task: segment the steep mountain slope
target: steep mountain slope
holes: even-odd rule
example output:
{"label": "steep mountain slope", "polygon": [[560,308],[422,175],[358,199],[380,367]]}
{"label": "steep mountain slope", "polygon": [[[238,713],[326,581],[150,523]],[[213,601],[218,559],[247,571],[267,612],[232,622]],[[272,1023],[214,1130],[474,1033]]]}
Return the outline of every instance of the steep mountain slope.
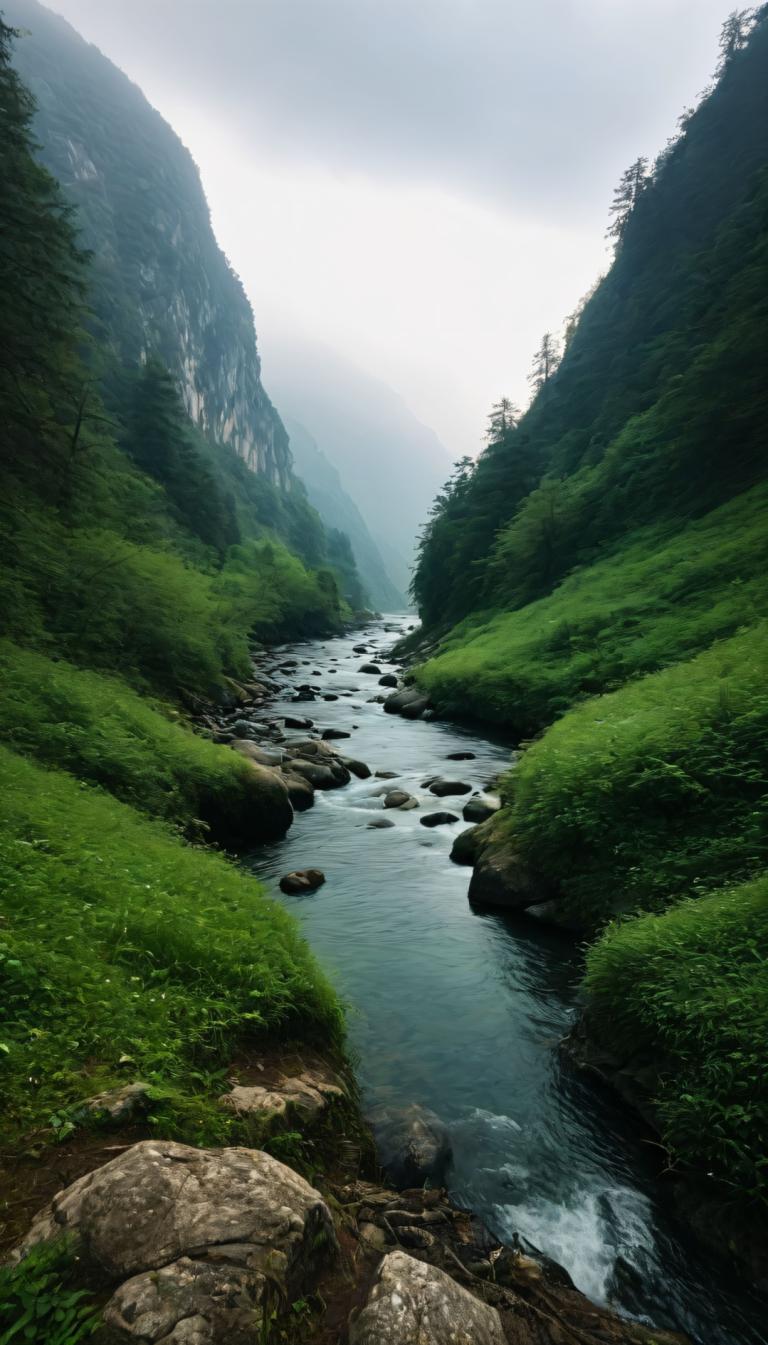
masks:
{"label": "steep mountain slope", "polygon": [[251,309],[241,284],[216,243],[198,170],[176,134],[121,71],[56,15],[33,0],[9,0],[4,6],[7,22],[27,31],[14,56],[17,68],[38,102],[35,128],[43,161],[78,207],[83,243],[92,250],[91,297],[99,320],[98,339],[109,343],[122,362],[134,363],[151,351],[178,377],[188,414],[207,436],[233,447],[249,466],[286,488],[291,466],[286,433],[262,385]]}
{"label": "steep mountain slope", "polygon": [[390,579],[383,559],[359,510],[344,489],[338,472],[303,425],[286,415],[285,423],[289,433],[293,458],[296,470],[307,489],[309,500],[328,527],[339,529],[349,538],[360,576],[371,601],[378,609],[389,612],[401,610],[408,605],[404,594],[397,589]]}
{"label": "steep mountain slope", "polygon": [[615,262],[572,329],[561,366],[542,380],[532,407],[517,425],[502,425],[478,464],[463,463],[433,508],[413,586],[434,647],[416,676],[440,709],[499,720],[524,738],[539,733],[504,781],[502,811],[477,833],[472,899],[539,914],[599,936],[587,959],[587,1011],[578,1053],[656,1121],[673,1163],[696,1180],[685,1200],[694,1225],[765,1285],[768,1237],[765,1153],[768,1095],[758,1056],[768,1017],[768,786],[766,782],[768,567],[768,7],[734,13],[724,26],[717,80],[648,173],[640,160],[623,183]]}
{"label": "steep mountain slope", "polygon": [[266,358],[266,378],[284,413],[305,426],[333,467],[339,471],[345,489],[359,509],[376,544],[385,557],[389,576],[400,592],[408,592],[416,538],[427,517],[430,503],[450,471],[450,456],[433,431],[422,425],[393,390],[324,347],[283,337],[271,337]]}

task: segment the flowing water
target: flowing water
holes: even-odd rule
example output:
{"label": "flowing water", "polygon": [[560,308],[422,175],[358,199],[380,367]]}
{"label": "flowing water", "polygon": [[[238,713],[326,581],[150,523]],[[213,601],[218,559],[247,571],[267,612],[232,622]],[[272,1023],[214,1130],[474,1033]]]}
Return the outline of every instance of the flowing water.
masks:
{"label": "flowing water", "polygon": [[[472,910],[467,900],[469,870],[449,861],[450,844],[465,822],[428,830],[419,823],[427,811],[448,810],[460,815],[464,798],[435,799],[421,785],[429,776],[442,775],[481,788],[509,764],[511,746],[473,728],[442,722],[408,722],[368,700],[383,691],[376,676],[358,671],[367,658],[352,651],[361,642],[376,650],[375,661],[385,673],[394,666],[384,656],[411,619],[388,618],[350,636],[290,646],[273,658],[298,660],[295,672],[274,674],[285,690],[270,712],[310,716],[319,728],[345,728],[353,736],[335,745],[376,769],[398,773],[386,787],[402,787],[425,801],[419,811],[386,811],[395,826],[380,830],[367,826],[383,809],[382,779],[354,780],[347,788],[316,794],[315,808],[299,816],[286,839],[259,851],[251,865],[270,890],[298,916],[308,940],[350,1007],[350,1034],[366,1105],[420,1103],[434,1110],[450,1129],[455,1157],[448,1182],[455,1201],[476,1211],[500,1240],[517,1233],[565,1267],[587,1295],[654,1324],[687,1332],[705,1345],[755,1345],[768,1339],[760,1326],[766,1308],[734,1284],[689,1239],[667,1210],[658,1176],[659,1154],[625,1108],[571,1071],[556,1049],[577,1012],[580,959],[571,939],[534,921]],[[282,897],[276,882],[285,871],[320,866],[328,882],[312,896]],[[307,682],[340,699],[293,704],[294,688]],[[451,762],[449,753],[474,752],[472,760]]]}

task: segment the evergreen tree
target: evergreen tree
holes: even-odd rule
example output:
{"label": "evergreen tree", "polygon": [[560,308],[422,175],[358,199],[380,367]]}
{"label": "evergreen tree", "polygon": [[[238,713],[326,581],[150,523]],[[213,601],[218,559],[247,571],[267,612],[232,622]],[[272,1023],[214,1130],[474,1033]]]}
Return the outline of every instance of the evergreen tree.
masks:
{"label": "evergreen tree", "polygon": [[494,405],[488,418],[488,426],[484,437],[490,442],[497,442],[510,430],[515,428],[519,422],[520,416],[519,408],[508,398],[504,397]]}
{"label": "evergreen tree", "polygon": [[613,217],[609,225],[606,236],[615,240],[617,250],[623,241],[629,221],[640,197],[651,180],[647,158],[641,156],[625,171],[614,193],[614,199],[609,212]]}
{"label": "evergreen tree", "polygon": [[547,387],[558,368],[561,359],[558,340],[548,331],[543,337],[541,344],[534,357],[533,365],[527,381],[532,385],[534,395],[538,395]]}
{"label": "evergreen tree", "polygon": [[721,31],[719,43],[720,57],[716,73],[719,77],[731,62],[734,56],[746,46],[751,31],[759,15],[759,10],[752,8],[731,11],[731,13],[724,22]]}

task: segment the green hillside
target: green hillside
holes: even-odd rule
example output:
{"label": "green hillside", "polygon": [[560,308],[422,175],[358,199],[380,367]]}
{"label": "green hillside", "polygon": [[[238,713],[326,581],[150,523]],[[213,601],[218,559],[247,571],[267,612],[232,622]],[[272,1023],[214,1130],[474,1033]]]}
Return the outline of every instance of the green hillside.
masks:
{"label": "green hillside", "polygon": [[0,20],[0,251],[4,280],[0,293],[0,549],[0,776],[0,1061],[3,1147],[49,1141],[72,1129],[80,1098],[141,1076],[153,1086],[155,1122],[165,1133],[200,1138],[224,1135],[229,1127],[214,1103],[226,1062],[239,1047],[277,1035],[341,1042],[341,1010],[289,917],[221,853],[205,852],[202,839],[234,847],[283,834],[293,815],[283,788],[280,815],[268,806],[259,768],[194,732],[184,718],[189,705],[222,695],[232,677],[252,677],[248,642],[339,630],[361,590],[345,539],[329,538],[298,487],[271,480],[189,421],[176,378],[157,354],[132,363],[116,343],[104,345],[90,307],[92,268],[78,237],[73,210],[37,158],[31,132],[34,104],[11,64],[14,33]]}
{"label": "green hillside", "polygon": [[768,1226],[765,1156],[768,1108],[759,1062],[765,1027],[768,950],[768,701],[768,550],[768,6],[728,19],[715,82],[650,169],[642,159],[625,174],[613,209],[616,254],[609,272],[567,326],[563,358],[547,336],[534,366],[534,402],[522,418],[506,403],[494,408],[489,443],[476,464],[465,458],[437,500],[423,536],[414,590],[432,650],[415,674],[439,711],[499,722],[530,743],[503,785],[504,808],[487,827],[482,861],[523,867],[550,915],[597,938],[587,955],[585,1022],[626,1080],[639,1062],[672,1163],[694,1173]]}

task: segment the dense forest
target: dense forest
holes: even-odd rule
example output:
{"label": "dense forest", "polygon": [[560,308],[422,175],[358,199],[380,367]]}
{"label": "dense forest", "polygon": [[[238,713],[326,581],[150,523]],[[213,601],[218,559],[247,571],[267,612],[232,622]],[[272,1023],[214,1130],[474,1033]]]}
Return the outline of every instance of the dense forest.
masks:
{"label": "dense forest", "polygon": [[131,361],[116,343],[105,346],[91,302],[92,261],[82,246],[73,209],[38,158],[31,130],[34,102],[11,64],[15,32],[0,22],[0,248],[4,281],[0,295],[1,536],[2,688],[2,925],[0,951],[4,1146],[19,1134],[54,1134],[65,1109],[96,1087],[119,1081],[126,1060],[157,1088],[157,1123],[166,1133],[222,1136],[235,1124],[206,1101],[206,1070],[221,1047],[247,1031],[321,1031],[332,1042],[340,1032],[339,1008],[287,915],[264,901],[258,884],[220,855],[189,846],[186,837],[243,846],[284,829],[291,812],[288,802],[276,822],[270,815],[270,788],[256,766],[187,727],[186,712],[211,697],[238,697],[238,679],[253,678],[248,641],[338,630],[363,595],[345,536],[327,534],[297,482],[275,483],[189,420],[176,379],[159,351]]}
{"label": "dense forest", "polygon": [[484,845],[511,874],[522,863],[551,902],[549,915],[598,937],[586,958],[587,1019],[617,1071],[652,1061],[651,1103],[673,1162],[709,1180],[765,1221],[768,1100],[762,1060],[768,1024],[768,783],[768,582],[768,7],[734,13],[724,26],[715,80],[652,165],[641,158],[623,175],[611,211],[612,266],[568,322],[562,343],[547,333],[534,359],[531,408],[523,415],[504,397],[492,411],[484,453],[458,463],[425,528],[413,589],[433,647],[416,674],[437,709],[503,723],[529,744],[505,782],[503,811],[488,825]]}

